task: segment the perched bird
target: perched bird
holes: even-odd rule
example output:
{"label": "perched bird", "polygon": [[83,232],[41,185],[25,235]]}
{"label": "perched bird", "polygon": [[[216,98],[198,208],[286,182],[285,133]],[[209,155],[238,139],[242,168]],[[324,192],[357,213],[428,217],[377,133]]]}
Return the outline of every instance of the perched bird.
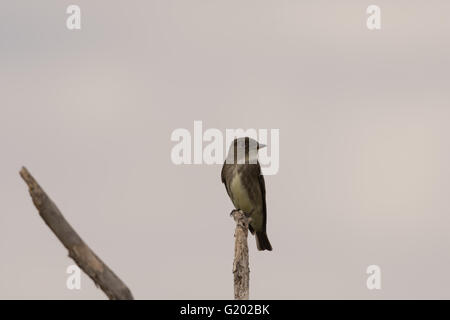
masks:
{"label": "perched bird", "polygon": [[266,231],[267,212],[266,207],[266,196],[265,183],[258,160],[258,150],[266,146],[248,137],[235,139],[230,146],[227,157],[223,166],[221,174],[221,179],[225,186],[228,194],[236,210],[241,210],[251,217],[249,228],[250,232],[255,235],[258,250],[272,250]]}

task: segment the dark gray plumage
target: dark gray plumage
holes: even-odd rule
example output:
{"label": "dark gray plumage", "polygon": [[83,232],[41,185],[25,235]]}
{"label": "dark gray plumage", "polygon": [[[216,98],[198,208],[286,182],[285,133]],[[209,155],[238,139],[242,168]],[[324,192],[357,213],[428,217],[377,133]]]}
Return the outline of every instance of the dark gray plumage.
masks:
{"label": "dark gray plumage", "polygon": [[255,235],[258,250],[272,250],[266,231],[267,214],[266,203],[266,194],[264,177],[261,174],[261,168],[257,158],[257,150],[265,146],[250,138],[246,137],[240,138],[234,140],[230,147],[227,158],[223,166],[221,174],[222,181],[225,185],[228,194],[234,205],[237,210],[241,210],[252,217],[249,227],[250,232]]}

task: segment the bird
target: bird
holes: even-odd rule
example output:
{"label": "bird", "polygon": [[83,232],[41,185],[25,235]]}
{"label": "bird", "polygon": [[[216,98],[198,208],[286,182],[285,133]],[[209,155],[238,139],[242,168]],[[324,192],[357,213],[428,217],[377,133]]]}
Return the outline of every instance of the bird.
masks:
{"label": "bird", "polygon": [[258,159],[258,150],[265,147],[265,144],[260,144],[254,139],[247,137],[235,138],[229,148],[228,154],[221,171],[221,179],[225,186],[227,192],[236,210],[242,210],[247,216],[251,217],[249,228],[251,234],[255,235],[257,248],[260,251],[267,250],[272,252],[272,247],[268,238],[266,230],[267,217],[266,196],[265,182]]}

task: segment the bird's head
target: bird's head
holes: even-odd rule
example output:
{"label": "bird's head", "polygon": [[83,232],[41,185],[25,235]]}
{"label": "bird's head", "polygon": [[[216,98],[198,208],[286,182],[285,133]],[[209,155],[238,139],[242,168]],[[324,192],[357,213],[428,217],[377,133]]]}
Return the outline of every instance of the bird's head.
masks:
{"label": "bird's head", "polygon": [[237,161],[245,159],[245,163],[249,163],[251,164],[257,162],[257,155],[258,150],[265,147],[266,145],[258,143],[258,141],[248,137],[242,137],[240,138],[236,138],[230,146],[228,154],[228,159],[233,159]]}

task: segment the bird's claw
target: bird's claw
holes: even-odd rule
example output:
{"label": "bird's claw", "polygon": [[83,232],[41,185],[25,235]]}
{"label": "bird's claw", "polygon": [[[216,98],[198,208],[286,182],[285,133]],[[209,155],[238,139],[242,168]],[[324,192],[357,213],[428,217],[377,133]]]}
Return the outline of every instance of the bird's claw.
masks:
{"label": "bird's claw", "polygon": [[250,218],[251,217],[254,210],[253,210],[249,213],[243,211],[243,210],[234,209],[230,212],[230,216],[233,216],[235,212],[240,212],[244,214],[247,218]]}

